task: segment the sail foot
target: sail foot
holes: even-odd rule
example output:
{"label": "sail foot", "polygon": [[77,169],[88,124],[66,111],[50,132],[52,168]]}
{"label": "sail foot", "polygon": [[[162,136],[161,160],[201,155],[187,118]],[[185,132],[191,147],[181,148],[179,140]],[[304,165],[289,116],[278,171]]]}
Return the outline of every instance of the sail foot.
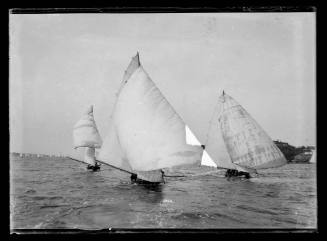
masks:
{"label": "sail foot", "polygon": [[278,158],[262,164],[255,167],[255,169],[263,169],[279,167],[284,165],[287,164],[287,161],[284,156],[282,156]]}
{"label": "sail foot", "polygon": [[157,182],[161,183],[164,182],[163,175],[163,173],[161,169],[160,170],[144,171],[140,171],[136,172],[138,180],[139,179],[141,179],[150,182]]}

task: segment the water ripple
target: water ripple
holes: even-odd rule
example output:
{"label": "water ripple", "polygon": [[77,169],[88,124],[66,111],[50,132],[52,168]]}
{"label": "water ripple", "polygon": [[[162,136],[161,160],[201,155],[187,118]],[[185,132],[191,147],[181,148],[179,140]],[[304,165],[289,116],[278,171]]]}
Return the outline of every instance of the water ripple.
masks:
{"label": "water ripple", "polygon": [[166,178],[167,183],[157,188],[149,188],[142,186],[130,184],[129,175],[120,172],[109,168],[96,173],[87,172],[68,160],[55,159],[50,158],[37,160],[20,158],[11,160],[11,166],[13,175],[11,182],[10,208],[13,228],[72,228],[76,227],[93,229],[111,226],[120,228],[127,227],[132,227],[216,228],[242,228],[246,227],[259,228],[298,228],[315,227],[317,223],[315,165],[289,165],[279,168],[263,171],[259,177],[248,180],[226,180],[221,172],[205,167],[190,167],[185,170],[178,170],[178,173],[192,176],[183,178]]}

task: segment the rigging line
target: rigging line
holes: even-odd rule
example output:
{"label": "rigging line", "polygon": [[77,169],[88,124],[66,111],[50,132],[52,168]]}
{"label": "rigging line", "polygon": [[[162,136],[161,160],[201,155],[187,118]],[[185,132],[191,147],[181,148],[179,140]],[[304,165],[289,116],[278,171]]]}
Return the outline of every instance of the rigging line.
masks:
{"label": "rigging line", "polygon": [[[115,94],[115,102],[110,115],[110,119],[112,119],[112,116],[114,111],[117,104],[118,98],[124,86],[128,81],[129,79],[135,71],[136,69],[131,73],[128,79],[125,79],[126,74],[128,74],[127,70],[131,69],[130,68],[131,62],[125,71],[124,72],[124,76],[123,74],[122,80],[120,84],[116,93]],[[138,62],[139,64],[137,68],[138,68],[142,65],[141,64],[139,60],[139,56],[138,58]],[[137,53],[137,57],[139,55],[138,51]],[[133,56],[132,61],[134,60],[134,57]]]}
{"label": "rigging line", "polygon": [[71,157],[66,157],[68,158],[75,161],[85,164],[90,164],[88,163],[87,163],[81,160],[76,159]]}
{"label": "rigging line", "polygon": [[128,171],[121,168],[119,168],[115,166],[109,164],[100,160],[96,159],[96,161],[103,164],[111,167],[119,170],[123,172],[124,172],[131,174],[135,174],[132,172]]}
{"label": "rigging line", "polygon": [[219,169],[211,171],[210,171],[203,173],[196,174],[182,175],[163,175],[166,177],[194,177],[206,175],[218,173],[220,173],[222,169],[228,169],[226,168],[219,168]]}
{"label": "rigging line", "polygon": [[218,103],[217,103],[214,108],[211,118],[209,122],[209,127],[206,135],[206,139],[204,144],[206,147],[209,140],[209,134],[212,127],[213,118],[214,118],[216,112],[218,107]]}
{"label": "rigging line", "polygon": [[[185,178],[191,177],[195,177],[208,175],[222,172],[219,170],[213,170],[215,171],[204,172],[206,173],[192,174],[184,176],[181,177],[187,177]],[[174,176],[168,176],[171,177],[176,177]],[[180,177],[179,175],[178,177]]]}
{"label": "rigging line", "polygon": [[188,176],[182,175],[164,175],[164,177],[186,177]]}
{"label": "rigging line", "polygon": [[210,174],[220,173],[220,170],[215,170],[214,171],[204,172],[206,173],[193,174],[189,176],[194,177],[209,175]]}
{"label": "rigging line", "polygon": [[[129,69],[130,65],[129,65],[126,70],[125,70],[121,81],[117,91],[116,90],[115,97],[115,101],[114,105],[110,114],[110,119],[112,119],[112,116],[114,111],[117,104],[118,98],[125,84],[127,83],[128,79],[125,79],[126,74],[128,73],[127,70]],[[129,79],[131,76],[130,74]]]}
{"label": "rigging line", "polygon": [[118,86],[118,90],[115,94],[115,102],[113,106],[112,110],[110,114],[110,117],[109,117],[111,120],[116,107],[119,95],[122,89],[126,83],[126,81],[122,80],[119,87]]}

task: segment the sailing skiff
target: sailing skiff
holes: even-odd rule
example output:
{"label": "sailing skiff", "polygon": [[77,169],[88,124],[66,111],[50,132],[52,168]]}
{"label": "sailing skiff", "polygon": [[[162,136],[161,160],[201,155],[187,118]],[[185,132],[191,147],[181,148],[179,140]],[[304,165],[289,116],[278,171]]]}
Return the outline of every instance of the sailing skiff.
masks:
{"label": "sailing skiff", "polygon": [[[73,133],[74,149],[84,148],[84,158],[82,162],[88,164],[87,169],[95,171],[100,169],[100,166],[97,164],[95,156],[95,148],[100,148],[102,144],[102,140],[96,125],[93,114],[93,104],[87,108],[87,110],[81,118],[75,125],[73,129]],[[72,157],[70,158],[75,160],[80,161]]]}
{"label": "sailing skiff", "polygon": [[152,183],[164,183],[162,169],[177,166],[194,164],[200,161],[203,150],[200,146],[186,144],[186,138],[185,123],[169,103],[146,72],[140,62],[138,53],[132,59],[124,74],[122,82],[116,96],[116,101],[111,114],[110,123],[110,127],[99,154],[98,160],[103,163],[107,164],[118,169],[129,173],[136,174],[139,179]]}
{"label": "sailing skiff", "polygon": [[206,149],[209,157],[217,166],[217,168],[221,168],[229,170],[235,170],[242,173],[257,173],[257,170],[278,167],[286,164],[287,161],[282,153],[269,136],[243,107],[230,96],[223,91],[223,93],[219,98],[220,113],[218,114],[218,118],[217,132],[209,133],[215,135],[216,145],[214,146],[208,144]]}

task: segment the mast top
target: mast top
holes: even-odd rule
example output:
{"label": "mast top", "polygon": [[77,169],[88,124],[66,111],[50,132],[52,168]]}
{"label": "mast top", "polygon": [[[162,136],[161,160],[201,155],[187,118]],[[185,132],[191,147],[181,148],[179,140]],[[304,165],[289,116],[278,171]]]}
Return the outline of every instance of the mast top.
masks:
{"label": "mast top", "polygon": [[140,65],[140,63],[139,52],[137,50],[137,53],[135,57],[137,58],[138,65]]}
{"label": "mast top", "polygon": [[93,105],[90,105],[85,112],[85,114],[89,114],[93,113]]}

